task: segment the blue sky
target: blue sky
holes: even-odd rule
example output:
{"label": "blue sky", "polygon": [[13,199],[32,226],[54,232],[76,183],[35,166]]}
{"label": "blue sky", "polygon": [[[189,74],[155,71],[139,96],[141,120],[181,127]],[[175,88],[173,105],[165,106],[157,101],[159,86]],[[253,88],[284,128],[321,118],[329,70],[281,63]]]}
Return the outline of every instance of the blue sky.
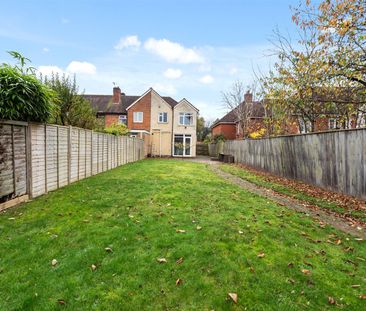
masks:
{"label": "blue sky", "polygon": [[235,80],[240,80],[249,86],[253,79],[253,68],[267,71],[271,64],[270,51],[271,45],[269,41],[273,29],[278,26],[282,31],[292,34],[297,30],[291,21],[290,5],[298,5],[298,0],[259,0],[255,1],[223,0],[193,0],[169,1],[155,0],[127,1],[65,0],[61,1],[49,0],[1,0],[0,5],[0,62],[12,62],[5,51],[16,50],[32,60],[33,65],[45,74],[55,71],[71,74],[75,73],[81,91],[92,94],[111,94],[114,82],[121,87],[122,91],[130,95],[140,95],[151,85],[162,95],[167,95],[179,100],[184,97],[197,106],[204,117],[212,120],[223,115],[226,111],[221,102],[221,91],[226,91]]}

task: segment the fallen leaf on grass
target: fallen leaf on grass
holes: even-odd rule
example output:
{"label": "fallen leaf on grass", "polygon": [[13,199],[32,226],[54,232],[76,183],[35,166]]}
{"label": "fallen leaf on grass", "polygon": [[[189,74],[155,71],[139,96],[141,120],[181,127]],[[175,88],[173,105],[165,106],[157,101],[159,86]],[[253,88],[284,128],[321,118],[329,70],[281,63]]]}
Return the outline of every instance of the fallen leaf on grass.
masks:
{"label": "fallen leaf on grass", "polygon": [[265,253],[261,252],[263,253],[259,253],[257,256],[258,258],[262,258],[265,257]]}
{"label": "fallen leaf on grass", "polygon": [[56,266],[58,263],[59,262],[55,259],[54,258],[51,262],[52,266]]}
{"label": "fallen leaf on grass", "polygon": [[113,252],[113,249],[109,247],[107,247],[106,246],[105,251],[111,253]]}
{"label": "fallen leaf on grass", "polygon": [[159,258],[156,260],[160,263],[167,263],[167,260],[164,258]]}
{"label": "fallen leaf on grass", "polygon": [[334,305],[336,303],[334,298],[330,296],[328,298],[328,303],[332,305]]}
{"label": "fallen leaf on grass", "polygon": [[63,299],[59,299],[58,298],[57,303],[61,305],[65,305],[66,304],[64,300]]}
{"label": "fallen leaf on grass", "polygon": [[364,295],[360,295],[359,298],[364,300],[365,298],[366,300],[366,294],[362,294]]}
{"label": "fallen leaf on grass", "polygon": [[196,228],[197,230],[201,230],[203,228],[201,226],[197,226]]}
{"label": "fallen leaf on grass", "polygon": [[238,297],[236,293],[228,293],[229,298],[236,304],[238,300]]}
{"label": "fallen leaf on grass", "polygon": [[352,288],[359,288],[361,286],[357,284],[358,285],[354,284],[356,285],[351,285]]}
{"label": "fallen leaf on grass", "polygon": [[93,264],[91,266],[91,270],[94,271],[97,269],[97,266]]}
{"label": "fallen leaf on grass", "polygon": [[238,232],[239,234],[243,234],[244,232],[240,230]]}
{"label": "fallen leaf on grass", "polygon": [[343,242],[339,239],[335,241],[335,244],[338,245],[342,243]]}
{"label": "fallen leaf on grass", "polygon": [[250,270],[250,272],[253,273],[256,271],[254,269],[251,265]]}
{"label": "fallen leaf on grass", "polygon": [[291,268],[295,265],[291,262],[290,263],[289,262],[287,266],[290,268]]}
{"label": "fallen leaf on grass", "polygon": [[176,261],[176,265],[177,263],[178,265],[182,263],[183,263],[184,259],[185,258],[181,257]]}
{"label": "fallen leaf on grass", "polygon": [[307,275],[311,274],[311,271],[307,269],[302,269],[301,271],[302,273]]}
{"label": "fallen leaf on grass", "polygon": [[178,286],[181,285],[183,281],[182,279],[178,278],[175,283],[177,287]]}
{"label": "fallen leaf on grass", "polygon": [[185,233],[186,231],[182,229],[177,229],[176,232],[179,233]]}

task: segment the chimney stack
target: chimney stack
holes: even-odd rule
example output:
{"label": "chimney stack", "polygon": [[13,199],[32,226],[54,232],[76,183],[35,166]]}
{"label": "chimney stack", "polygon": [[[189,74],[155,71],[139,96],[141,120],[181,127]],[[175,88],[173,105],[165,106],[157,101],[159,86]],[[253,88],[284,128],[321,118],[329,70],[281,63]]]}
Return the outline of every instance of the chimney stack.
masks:
{"label": "chimney stack", "polygon": [[247,103],[251,103],[253,100],[253,94],[248,90],[244,96],[244,101]]}
{"label": "chimney stack", "polygon": [[113,87],[113,103],[115,104],[119,104],[121,99],[121,89],[118,87]]}

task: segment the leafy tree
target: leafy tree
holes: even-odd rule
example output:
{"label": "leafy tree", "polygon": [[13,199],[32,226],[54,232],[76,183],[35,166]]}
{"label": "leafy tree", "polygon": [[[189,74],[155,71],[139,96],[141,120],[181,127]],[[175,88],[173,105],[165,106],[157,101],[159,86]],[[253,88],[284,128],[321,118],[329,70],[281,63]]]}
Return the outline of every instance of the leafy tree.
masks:
{"label": "leafy tree", "polygon": [[129,131],[126,125],[124,124],[113,123],[113,124],[108,127],[104,129],[104,132],[110,134],[118,136],[124,135],[128,135]]}
{"label": "leafy tree", "polygon": [[205,120],[203,117],[199,117],[197,120],[197,137],[198,141],[204,141],[206,137],[210,132],[210,128],[208,122],[207,124]]}
{"label": "leafy tree", "polygon": [[55,107],[54,103],[55,99],[55,95],[53,91],[38,80],[35,74],[34,68],[26,65],[30,60],[24,57],[20,53],[13,51],[9,52],[17,61],[17,64],[13,66],[4,63],[0,67],[0,119],[5,119],[23,121],[47,122],[51,116],[55,111]]}
{"label": "leafy tree", "polygon": [[64,74],[61,76],[58,74],[52,74],[50,78],[46,76],[44,79],[44,83],[54,91],[57,95],[58,113],[53,116],[52,122],[61,125],[70,125],[90,129],[102,129],[102,122],[96,118],[96,113],[88,101],[78,94],[78,88],[75,76],[72,79]]}
{"label": "leafy tree", "polygon": [[365,97],[366,57],[364,46],[366,42],[365,32],[366,28],[364,13],[364,1],[356,0],[341,0],[335,1],[323,0],[318,7],[313,6],[310,1],[306,1],[305,6],[301,5],[294,10],[293,20],[299,27],[299,39],[294,43],[291,39],[282,35],[279,31],[275,31],[275,38],[273,42],[277,59],[274,67],[268,75],[260,78],[263,96],[267,107],[272,113],[267,123],[273,128],[268,133],[278,131],[279,125],[284,123],[286,119],[293,123],[295,118],[304,125],[307,132],[315,131],[315,122],[319,117],[328,116],[332,114],[338,116],[342,128],[347,128],[354,117],[362,117],[365,112]]}

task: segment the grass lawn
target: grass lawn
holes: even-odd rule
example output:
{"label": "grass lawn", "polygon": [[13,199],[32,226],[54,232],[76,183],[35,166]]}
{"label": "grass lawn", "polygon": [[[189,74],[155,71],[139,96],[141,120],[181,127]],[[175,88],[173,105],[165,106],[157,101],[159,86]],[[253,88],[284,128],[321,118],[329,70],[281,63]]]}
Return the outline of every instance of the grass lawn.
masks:
{"label": "grass lawn", "polygon": [[366,223],[366,216],[363,211],[355,210],[347,210],[339,205],[335,202],[330,201],[314,196],[309,195],[305,192],[299,191],[287,186],[275,182],[269,181],[263,176],[258,175],[242,167],[239,167],[235,165],[229,165],[225,164],[219,167],[224,171],[230,173],[255,184],[262,187],[269,188],[279,193],[287,195],[296,199],[304,201],[322,208],[331,210],[341,214],[348,214],[355,218],[360,220]]}
{"label": "grass lawn", "polygon": [[[324,310],[328,309],[365,310],[366,300],[359,298],[366,293],[366,246],[364,241],[358,241],[329,227],[322,228],[310,218],[251,194],[219,178],[203,164],[174,160],[143,160],[87,179],[51,193],[0,215],[0,310]],[[226,298],[229,292],[238,294],[238,304]],[[167,263],[158,263],[156,258],[165,258]],[[57,265],[51,266],[52,259],[57,259]],[[329,297],[334,298],[335,304],[329,304]],[[181,264],[175,262],[183,257]],[[97,266],[93,272],[91,265]]]}

